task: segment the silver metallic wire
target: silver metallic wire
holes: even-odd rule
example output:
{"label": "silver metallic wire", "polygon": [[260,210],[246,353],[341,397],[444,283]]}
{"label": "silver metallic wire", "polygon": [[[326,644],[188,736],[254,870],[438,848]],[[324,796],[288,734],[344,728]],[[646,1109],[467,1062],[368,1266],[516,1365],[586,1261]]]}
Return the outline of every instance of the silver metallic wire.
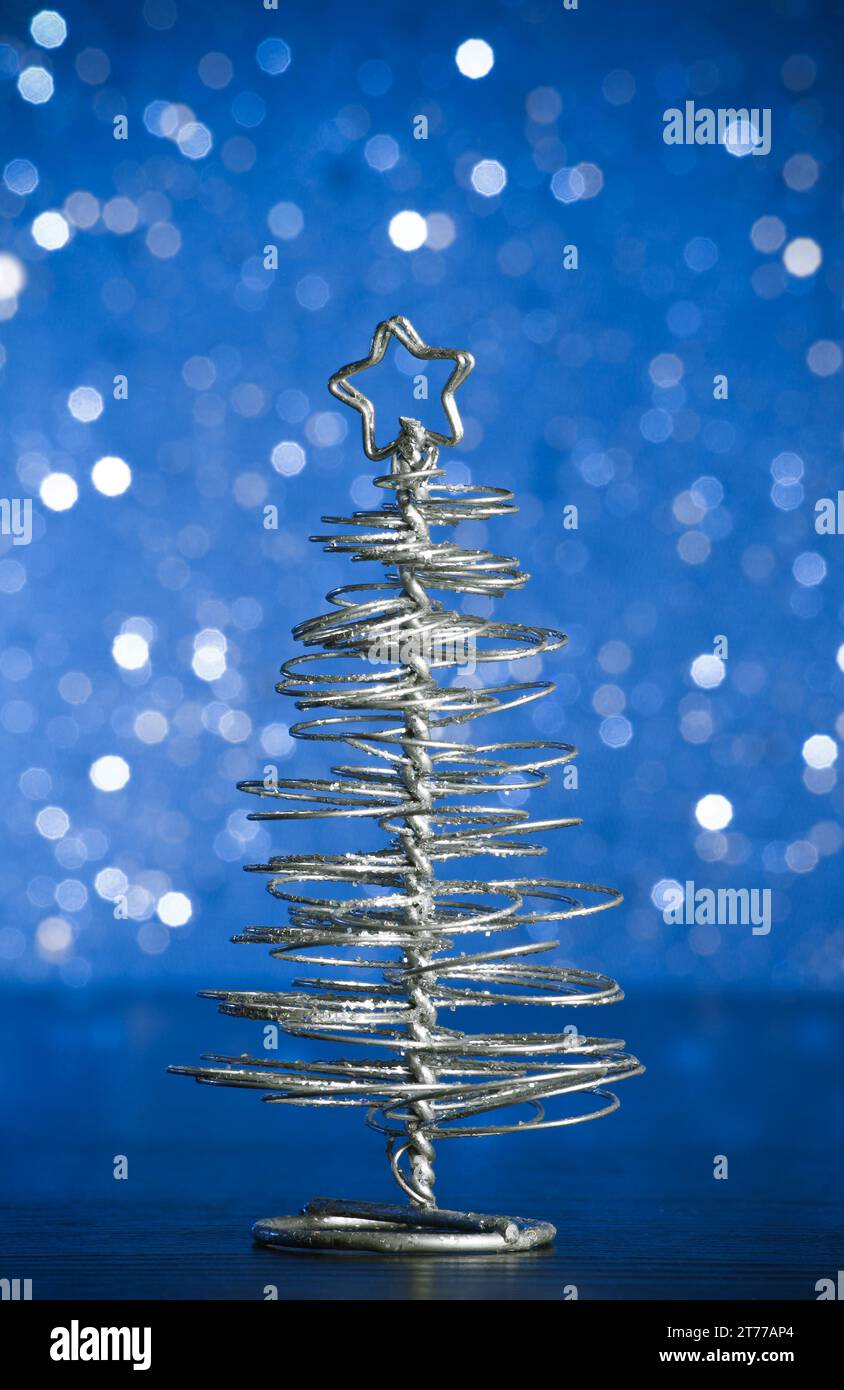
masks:
{"label": "silver metallic wire", "polygon": [[[301,776],[239,785],[259,802],[249,819],[266,822],[369,818],[390,838],[381,848],[348,852],[284,854],[248,867],[288,909],[288,925],[249,926],[233,940],[270,946],[274,958],[311,968],[286,991],[207,990],[223,1013],[277,1024],[291,1036],[349,1045],[371,1055],[300,1061],[208,1055],[202,1065],[171,1068],[206,1084],[261,1089],[273,1104],[364,1107],[369,1124],[385,1136],[392,1172],[411,1209],[316,1203],[301,1217],[260,1224],[266,1244],[394,1249],[527,1248],[540,1241],[537,1223],[447,1214],[469,1226],[441,1228],[437,1245],[430,1220],[421,1235],[412,1217],[434,1212],[434,1143],[442,1140],[511,1134],[580,1123],[608,1114],[619,1105],[608,1086],[644,1070],[621,1043],[577,1032],[468,1034],[442,1025],[441,1011],[526,1005],[578,1008],[614,1003],[624,995],[607,975],[539,960],[559,944],[550,940],[496,944],[501,934],[592,915],[619,904],[622,894],[600,885],[542,876],[460,879],[437,877],[436,866],[474,858],[519,859],[543,855],[545,832],[579,825],[578,817],[537,818],[496,798],[544,787],[577,750],[559,741],[469,742],[467,727],[479,719],[530,703],[555,689],[547,680],[460,683],[468,649],[475,667],[543,656],[566,645],[561,632],[449,610],[439,592],[495,597],[527,582],[516,559],[431,539],[431,530],[514,512],[509,490],[445,482],[436,442],[452,442],[409,419],[387,450],[376,447],[371,404],[344,379],[380,360],[391,333],[419,355],[469,356],[425,347],[406,320],[391,320],[376,331],[371,358],[338,372],[330,389],[363,414],[365,450],[373,458],[392,457],[391,473],[375,480],[387,495],[380,509],[323,519],[342,528],[340,534],[315,537],[328,550],[386,566],[382,580],[340,586],[328,595],[329,611],[299,623],[293,634],[309,651],[284,663],[278,688],[307,716],[290,729],[296,739],[342,745],[350,752],[326,777]],[[463,431],[450,393],[457,371],[442,397],[454,437]],[[563,1100],[565,1113],[547,1115],[546,1105]],[[498,1229],[477,1228],[477,1221],[503,1221]]]}

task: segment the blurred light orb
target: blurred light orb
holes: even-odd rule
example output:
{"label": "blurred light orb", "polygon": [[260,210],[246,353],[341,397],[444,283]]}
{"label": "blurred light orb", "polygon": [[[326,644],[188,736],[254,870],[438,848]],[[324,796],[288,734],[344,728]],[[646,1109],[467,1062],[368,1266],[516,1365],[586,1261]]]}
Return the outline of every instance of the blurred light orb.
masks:
{"label": "blurred light orb", "polygon": [[30,25],[30,31],[35,42],[46,49],[52,49],[60,47],[64,42],[67,36],[67,25],[61,14],[53,10],[45,10],[37,13],[33,18]]}
{"label": "blurred light orb", "polygon": [[819,165],[813,157],[807,154],[795,154],[788,159],[783,168],[783,177],[787,186],[794,191],[806,191],[814,186],[819,176]]}
{"label": "blurred light orb", "polygon": [[554,172],[551,182],[551,191],[556,200],[566,204],[580,200],[586,192],[586,180],[583,173],[577,168],[563,167]]}
{"label": "blurred light orb", "polygon": [[806,361],[811,371],[817,376],[824,377],[833,375],[840,370],[842,363],[842,350],[836,342],[829,340],[819,340],[811,345],[806,355]]}
{"label": "blurred light orb", "polygon": [[108,497],[117,497],[126,492],[132,482],[132,473],[130,467],[122,458],[115,456],[104,456],[95,463],[91,472],[91,479],[97,491]]}
{"label": "blurred light orb", "polygon": [[210,130],[203,123],[195,121],[189,121],[181,126],[176,137],[176,142],[183,155],[192,160],[197,160],[206,157],[212,148],[213,140]]}
{"label": "blurred light orb", "polygon": [[185,361],[182,368],[182,376],[187,386],[196,391],[206,391],[214,384],[217,374],[215,365],[209,358],[202,356],[193,356]]}
{"label": "blurred light orb", "polygon": [[88,85],[99,85],[105,82],[110,74],[111,66],[109,58],[101,49],[93,48],[85,48],[77,56],[74,66],[80,79]]}
{"label": "blurred light orb", "polygon": [[316,312],[324,308],[330,298],[331,292],[328,284],[321,275],[309,274],[301,278],[297,283],[295,290],[297,302],[304,308],[312,312]]}
{"label": "blurred light orb", "polygon": [[67,833],[70,826],[70,820],[65,810],[58,806],[50,805],[42,808],[38,813],[35,820],[36,828],[43,838],[53,840],[61,840]]}
{"label": "blurred light orb", "polygon": [[433,212],[427,218],[427,230],[426,245],[433,250],[444,250],[453,243],[456,237],[456,228],[453,220],[448,214],[440,212]]}
{"label": "blurred light orb", "polygon": [[754,221],[750,235],[752,243],[755,249],[763,253],[772,253],[779,249],[786,237],[786,227],[779,217],[772,215],[765,215]]}
{"label": "blurred light orb", "polygon": [[233,75],[233,69],[232,64],[228,56],[220,52],[213,51],[204,55],[200,61],[198,67],[199,76],[204,85],[214,90],[220,90],[224,88],[231,82]]}
{"label": "blurred light orb", "polygon": [[143,669],[148,663],[149,657],[149,643],[141,634],[134,632],[121,632],[114,639],[112,645],[112,656],[117,665],[125,670],[134,671]]}
{"label": "blurred light orb", "polygon": [[636,83],[633,74],[624,69],[614,69],[605,76],[602,83],[602,91],[605,99],[612,105],[621,105],[626,104],[632,100],[636,92]]}
{"label": "blurred light orb", "polygon": [[14,255],[5,252],[0,254],[0,302],[14,300],[23,289],[26,283],[26,273],[23,263]]}
{"label": "blurred light orb", "polygon": [[775,456],[770,465],[771,474],[779,482],[791,484],[801,481],[804,471],[804,462],[800,456],[793,452],[785,451]]}
{"label": "blurred light orb", "polygon": [[809,767],[816,769],[824,769],[832,767],[838,756],[838,747],[836,741],[828,735],[818,734],[810,736],[803,744],[802,749],[803,759]]}
{"label": "blurred light orb", "polygon": [[694,481],[689,490],[689,494],[694,504],[706,511],[717,509],[722,503],[724,496],[724,489],[719,479],[708,475],[703,475]]}
{"label": "blurred light orb", "polygon": [[526,98],[526,109],[529,117],[535,124],[544,125],[554,124],[562,110],[562,99],[558,91],[552,87],[544,86],[533,89]]}
{"label": "blurred light orb", "polygon": [[98,390],[89,386],[79,386],[70,392],[67,403],[71,415],[77,420],[84,423],[89,423],[99,418],[103,411],[104,405],[102,396]]}
{"label": "blurred light orb", "polygon": [[427,236],[427,222],[417,211],[403,210],[393,216],[390,221],[388,230],[390,239],[398,249],[408,252],[417,250],[425,243]]}
{"label": "blurred light orb", "polygon": [[292,240],[300,235],[304,226],[304,218],[301,210],[295,203],[283,201],[274,205],[270,210],[267,217],[268,224],[273,234],[283,240]]}
{"label": "blurred light orb", "polygon": [[39,494],[42,501],[50,510],[58,512],[69,510],[76,502],[78,498],[78,487],[76,481],[69,474],[62,472],[50,472],[42,479],[39,488]]}
{"label": "blurred light orb", "polygon": [[257,92],[245,91],[238,94],[232,102],[231,107],[232,115],[239,126],[249,129],[255,129],[265,120],[267,108],[265,101]]}
{"label": "blurred light orb", "polygon": [[803,552],[795,558],[792,568],[793,576],[802,587],[815,587],[824,581],[827,573],[827,564],[821,555],[816,552]]}
{"label": "blurred light orb", "polygon": [[30,160],[23,158],[17,158],[9,161],[4,168],[3,180],[9,191],[20,196],[25,196],[34,191],[39,182],[39,175],[36,167]]}
{"label": "blurred light orb", "polygon": [[815,61],[809,56],[802,54],[794,54],[784,61],[781,71],[783,83],[791,91],[804,91],[811,87],[815,80],[817,70]]}
{"label": "blurred light orb", "polygon": [[760,139],[759,131],[750,120],[741,118],[728,124],[724,130],[722,144],[728,153],[737,158],[743,158],[750,154],[759,143]]}
{"label": "blurred light orb", "polygon": [[57,905],[65,911],[80,911],[86,904],[88,897],[87,889],[81,881],[76,879],[66,879],[57,885],[55,892],[55,898]]}
{"label": "blurred light orb", "polygon": [[723,660],[713,653],[704,653],[695,658],[691,664],[690,673],[695,684],[704,689],[710,689],[719,686],[724,680],[726,673],[726,666]]}
{"label": "blurred light orb", "polygon": [[151,134],[158,138],[164,138],[173,134],[174,130],[169,128],[169,124],[165,129],[165,123],[168,119],[168,113],[174,109],[170,103],[160,99],[156,99],[146,105],[143,115],[143,121],[146,128]]}
{"label": "blurred light orb", "polygon": [[129,886],[128,878],[123,871],[113,866],[109,866],[99,871],[96,876],[94,882],[95,890],[101,898],[112,901],[126,892]]}
{"label": "blurred light orb", "polygon": [[170,222],[164,221],[159,221],[154,223],[148,228],[145,239],[146,245],[151,254],[162,260],[171,259],[177,255],[181,249],[182,243],[182,236],[177,226]]}
{"label": "blurred light orb", "polygon": [[159,919],[166,925],[172,927],[179,927],[184,925],[191,919],[193,912],[191,900],[186,894],[176,891],[169,891],[161,896],[157,903],[156,909]]}
{"label": "blurred light orb", "polygon": [[208,682],[218,680],[225,672],[227,668],[226,656],[227,642],[224,634],[214,629],[204,629],[194,640],[194,652],[192,660],[192,669],[199,678]]}
{"label": "blurred light orb", "polygon": [[126,235],[130,233],[138,226],[139,214],[137,206],[129,197],[118,196],[108,200],[103,207],[102,215],[103,221],[108,229],[118,235]]}
{"label": "blurred light orb", "polygon": [[633,726],[625,716],[617,714],[604,719],[601,724],[599,730],[600,738],[605,745],[611,748],[620,748],[626,746],[631,740],[633,736]]}
{"label": "blurred light orb", "polygon": [[267,38],[259,43],[256,50],[256,60],[261,70],[272,76],[283,74],[289,67],[292,57],[289,45],[282,38]]}
{"label": "blurred light orb", "polygon": [[683,252],[684,260],[691,270],[701,273],[712,268],[717,262],[719,258],[719,252],[716,243],[710,238],[702,236],[695,236],[686,245]]}
{"label": "blurred light orb", "polygon": [[393,137],[387,134],[376,134],[367,141],[364,150],[364,156],[368,165],[377,172],[385,172],[397,165],[400,155],[398,143]]}
{"label": "blurred light orb", "polygon": [[30,104],[43,104],[50,100],[54,92],[54,79],[48,70],[40,66],[30,66],[22,70],[18,78],[17,87],[20,94]]}
{"label": "blurred light orb", "polygon": [[120,791],[129,782],[131,774],[127,761],[118,755],[105,755],[94,761],[89,770],[89,777],[94,786],[99,790],[106,792]]}
{"label": "blurred light orb", "polygon": [[471,172],[471,182],[476,191],[484,197],[493,197],[500,193],[507,184],[507,171],[499,161],[492,159],[484,159],[475,164]]}
{"label": "blurred light orb", "polygon": [[839,647],[836,654],[836,662],[840,670],[844,673],[844,642]]}
{"label": "blurred light orb", "polygon": [[62,917],[55,916],[44,919],[39,925],[36,931],[36,938],[39,952],[46,956],[59,955],[67,951],[72,944],[73,934],[70,924]]}
{"label": "blurred light orb", "polygon": [[294,441],[285,440],[277,444],[273,449],[271,455],[272,466],[276,472],[284,476],[293,476],[301,472],[306,463],[306,454],[300,445]]}
{"label": "blurred light orb", "polygon": [[462,75],[474,80],[485,77],[491,70],[494,64],[495,56],[492,47],[483,39],[474,38],[466,40],[460,44],[455,53],[455,62]]}
{"label": "blurred light orb", "polygon": [[822,262],[822,252],[820,246],[813,238],[805,237],[798,237],[789,242],[783,253],[783,260],[786,270],[792,275],[798,278],[804,278],[816,273]]}
{"label": "blurred light orb", "polygon": [[149,745],[158,744],[166,738],[169,731],[168,720],[160,710],[148,709],[138,713],[133,724],[133,732],[139,741]]}
{"label": "blurred light orb", "polygon": [[733,818],[733,806],[727,798],[719,794],[709,794],[699,799],[695,807],[695,816],[700,826],[706,830],[720,831],[730,824]]}
{"label": "blurred light orb", "polygon": [[653,903],[660,911],[678,908],[683,903],[684,893],[683,887],[677,880],[669,879],[662,879],[653,885],[650,896]]}
{"label": "blurred light orb", "polygon": [[32,223],[31,232],[36,244],[48,251],[53,251],[61,248],[68,242],[70,234],[69,224],[62,214],[56,211],[47,211],[37,216]]}

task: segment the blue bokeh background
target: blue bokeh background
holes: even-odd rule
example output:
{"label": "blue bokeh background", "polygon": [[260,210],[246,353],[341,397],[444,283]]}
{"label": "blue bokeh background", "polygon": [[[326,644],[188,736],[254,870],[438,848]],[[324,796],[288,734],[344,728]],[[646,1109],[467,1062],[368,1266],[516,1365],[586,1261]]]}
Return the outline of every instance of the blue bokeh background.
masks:
{"label": "blue bokeh background", "polygon": [[[522,509],[515,519],[465,527],[464,542],[519,556],[533,582],[501,603],[500,615],[565,629],[571,644],[540,669],[558,681],[558,694],[498,722],[500,737],[562,737],[580,748],[578,790],[551,784],[540,809],[585,819],[549,842],[548,873],[619,885],[625,906],[562,933],[558,958],[617,977],[637,1003],[617,1024],[651,1070],[626,1093],[622,1115],[571,1141],[600,1155],[618,1137],[651,1153],[666,1183],[678,1125],[709,1159],[732,1138],[787,1181],[774,1155],[796,1130],[809,1153],[840,1141],[844,1110],[829,1062],[840,1036],[842,787],[835,762],[844,732],[842,537],[815,532],[816,499],[835,496],[841,479],[841,15],[820,0],[640,4],[507,0],[365,5],[156,0],[112,6],[61,0],[67,41],[45,50],[28,33],[35,6],[6,2],[0,24],[2,495],[34,501],[31,545],[0,535],[0,728],[4,773],[0,954],[8,1035],[3,1093],[20,1126],[4,1167],[12,1192],[48,1195],[114,1188],[104,1153],[143,1149],[146,1191],[225,1186],[233,1157],[196,1159],[195,1148],[237,1128],[255,1144],[300,1135],[332,1183],[327,1117],[268,1111],[240,1094],[201,1095],[161,1076],[166,1062],[251,1044],[192,998],[195,987],[275,984],[284,969],[227,939],[245,923],[279,919],[279,908],[238,867],[292,847],[336,848],[336,822],[275,835],[249,821],[234,783],[275,763],[286,777],[326,764],[286,736],[295,711],[272,688],[296,621],[321,611],[327,589],[364,576],[307,542],[322,516],[375,502],[356,418],[325,393],[330,373],[365,352],[377,321],[407,314],[429,342],[470,348],[478,365],[461,393],[466,439],[446,462],[454,479],[513,488]],[[683,104],[771,109],[772,149],[765,157],[662,142],[663,110]],[[771,889],[774,925],[767,936],[740,926],[665,926],[657,885],[690,879],[699,886]],[[429,402],[416,402],[401,354],[371,375],[385,434],[399,410],[441,427],[434,374]],[[459,44],[477,36],[493,49],[492,70],[473,80],[454,61]],[[103,495],[90,474],[104,456],[128,463],[132,484],[118,496]],[[117,756],[131,773],[122,790],[100,790],[88,774],[99,758]],[[54,95],[38,105],[21,97],[19,74],[36,65],[53,74]],[[112,654],[121,633],[148,641],[149,661],[125,670]],[[730,822],[713,830],[697,803],[713,794],[729,801]],[[98,391],[103,410],[87,422],[72,413],[77,387]],[[821,1180],[811,1162],[789,1180],[813,1191]],[[698,662],[724,636],[727,660]],[[563,529],[563,507],[575,504],[580,527]],[[117,115],[128,116],[128,140],[112,138]],[[125,892],[129,918],[113,917],[116,893]],[[423,219],[425,243],[401,249]],[[278,269],[263,266],[266,246],[278,246]],[[355,1152],[369,1165],[372,1135]]]}

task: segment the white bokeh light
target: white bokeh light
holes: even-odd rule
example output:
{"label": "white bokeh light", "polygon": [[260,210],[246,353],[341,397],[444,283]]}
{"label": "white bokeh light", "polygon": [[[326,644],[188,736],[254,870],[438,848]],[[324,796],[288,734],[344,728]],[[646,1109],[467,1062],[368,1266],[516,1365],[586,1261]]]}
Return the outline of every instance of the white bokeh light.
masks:
{"label": "white bokeh light", "polygon": [[472,38],[466,40],[460,44],[455,53],[455,62],[462,75],[472,79],[478,79],[487,75],[492,69],[495,60],[493,48],[484,39]]}
{"label": "white bokeh light", "polygon": [[673,879],[661,879],[652,886],[650,897],[655,907],[662,911],[669,909],[676,909],[683,901],[684,891],[679,882]]}
{"label": "white bokeh light", "polygon": [[23,263],[14,255],[5,252],[0,255],[0,302],[4,301],[15,300],[26,284],[26,273]]}
{"label": "white bokeh light", "polygon": [[54,10],[41,10],[33,18],[30,25],[30,31],[35,42],[45,49],[52,49],[60,47],[67,37],[67,25],[62,15]]}
{"label": "white bokeh light", "polygon": [[103,411],[103,398],[99,391],[89,386],[80,386],[71,391],[68,397],[68,409],[75,419],[83,423],[89,423],[99,418]]}
{"label": "white bokeh light", "polygon": [[20,95],[28,102],[32,104],[43,104],[50,100],[54,91],[54,84],[52,76],[48,70],[38,65],[33,65],[25,68],[19,75],[17,85]]}
{"label": "white bokeh light", "polygon": [[67,833],[70,826],[70,820],[65,810],[58,806],[51,805],[43,807],[38,813],[35,822],[37,830],[44,838],[52,840],[61,840]]}
{"label": "white bokeh light", "polygon": [[277,444],[272,450],[271,459],[272,465],[275,471],[284,476],[293,476],[302,471],[306,463],[306,454],[300,445],[294,441],[285,440]]}
{"label": "white bokeh light", "polygon": [[815,769],[826,769],[832,767],[838,756],[838,747],[836,741],[828,735],[817,734],[807,738],[802,747],[802,756],[808,766]]}
{"label": "white bokeh light", "polygon": [[126,892],[129,886],[128,880],[124,872],[115,866],[108,866],[97,873],[94,883],[97,894],[103,899],[112,901]]}
{"label": "white bokeh light", "polygon": [[471,172],[471,182],[474,189],[484,197],[493,197],[500,193],[507,184],[507,172],[505,168],[499,161],[492,159],[484,159],[475,164]]}
{"label": "white bokeh light", "polygon": [[217,680],[224,674],[227,668],[226,656],[227,640],[224,634],[217,629],[203,629],[194,640],[194,652],[192,660],[192,669],[200,679],[210,682]]}
{"label": "white bokeh light", "polygon": [[125,670],[141,670],[147,665],[149,658],[149,645],[147,641],[141,634],[133,632],[122,632],[114,638],[112,646],[112,656],[118,666]]}
{"label": "white bokeh light", "polygon": [[427,236],[427,226],[425,218],[415,211],[409,210],[403,210],[392,217],[389,224],[389,237],[397,248],[408,252],[417,250],[425,243]]}
{"label": "white bokeh light", "polygon": [[708,794],[701,798],[695,806],[695,817],[703,829],[713,831],[720,831],[731,823],[733,816],[733,808],[731,802],[721,794]]}
{"label": "white bokeh light", "polygon": [[743,117],[729,123],[724,130],[722,142],[726,151],[735,157],[742,158],[752,153],[760,142],[760,135],[758,130],[751,121]]}
{"label": "white bokeh light", "polygon": [[131,774],[127,761],[118,755],[105,755],[94,761],[89,770],[90,780],[97,789],[106,792],[120,791],[129,782]]}
{"label": "white bokeh light", "polygon": [[52,251],[60,249],[67,244],[70,234],[69,224],[62,214],[56,211],[46,211],[35,218],[32,224],[31,233],[36,244],[45,250]]}
{"label": "white bokeh light", "polygon": [[104,456],[94,464],[91,474],[92,482],[97,490],[104,496],[113,497],[119,496],[126,492],[132,482],[132,474],[129,465],[122,459],[116,456]]}
{"label": "white bokeh light", "polygon": [[156,909],[159,918],[166,926],[177,927],[185,925],[191,919],[193,910],[191,900],[186,894],[176,891],[171,891],[164,894],[159,898]]}
{"label": "white bokeh light", "polygon": [[806,237],[799,237],[789,242],[783,253],[783,261],[788,272],[795,277],[802,278],[808,277],[816,272],[822,263],[822,254],[820,246],[814,239]]}
{"label": "white bokeh light", "polygon": [[69,923],[62,917],[54,916],[42,920],[36,931],[36,940],[40,956],[47,958],[64,954],[72,944],[73,936],[72,929]]}
{"label": "white bokeh light", "polygon": [[726,666],[721,658],[711,653],[704,653],[697,657],[691,664],[690,672],[695,684],[704,689],[714,688],[721,684],[726,674]]}
{"label": "white bokeh light", "polygon": [[204,124],[194,121],[189,121],[181,126],[176,137],[176,142],[183,155],[190,159],[195,160],[203,158],[210,152],[213,142],[211,132]]}
{"label": "white bokeh light", "polygon": [[39,494],[42,501],[49,509],[57,512],[69,510],[76,502],[78,498],[78,487],[71,475],[63,472],[50,472],[42,479],[39,488]]}

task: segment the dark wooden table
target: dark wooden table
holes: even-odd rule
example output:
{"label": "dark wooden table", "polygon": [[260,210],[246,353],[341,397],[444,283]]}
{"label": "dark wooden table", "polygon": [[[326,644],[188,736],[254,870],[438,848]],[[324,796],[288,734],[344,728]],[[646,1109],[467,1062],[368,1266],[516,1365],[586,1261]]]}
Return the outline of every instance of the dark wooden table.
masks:
{"label": "dark wooden table", "polygon": [[[41,996],[7,998],[0,1012],[0,1052],[13,1063],[0,1073],[0,1278],[33,1279],[33,1298],[264,1299],[269,1285],[284,1299],[563,1299],[572,1285],[581,1299],[816,1299],[816,1283],[844,1268],[844,1213],[840,1179],[844,1124],[839,1057],[844,1049],[844,1019],[838,999],[700,999],[656,995],[619,1005],[620,1035],[635,1041],[649,1072],[623,1086],[621,1111],[596,1123],[512,1138],[438,1144],[436,1189],[441,1206],[548,1219],[559,1229],[554,1248],[520,1256],[406,1258],[278,1253],[252,1247],[250,1227],[257,1218],[295,1213],[310,1197],[343,1196],[372,1201],[397,1200],[380,1139],[361,1116],[262,1105],[254,1094],[203,1087],[166,1075],[167,1062],[194,1058],[198,1045],[238,1048],[237,1025],[179,997],[86,997],[45,1007]],[[115,1155],[128,1157],[128,1181],[114,1180]],[[729,1156],[729,1180],[713,1177],[718,1154]]]}
{"label": "dark wooden table", "polygon": [[255,1212],[240,1204],[81,1201],[65,1205],[18,1205],[6,1212],[2,1249],[3,1271],[32,1279],[34,1298],[207,1299],[262,1299],[276,1295],[280,1300],[405,1299],[564,1300],[575,1285],[580,1299],[816,1299],[815,1282],[841,1266],[843,1207],[811,1203],[761,1202],[605,1201],[599,1205],[583,1200],[568,1203],[565,1211],[548,1213],[558,1225],[558,1239],[551,1249],[518,1256],[439,1257],[391,1257],[284,1254],[253,1247],[248,1233]]}

